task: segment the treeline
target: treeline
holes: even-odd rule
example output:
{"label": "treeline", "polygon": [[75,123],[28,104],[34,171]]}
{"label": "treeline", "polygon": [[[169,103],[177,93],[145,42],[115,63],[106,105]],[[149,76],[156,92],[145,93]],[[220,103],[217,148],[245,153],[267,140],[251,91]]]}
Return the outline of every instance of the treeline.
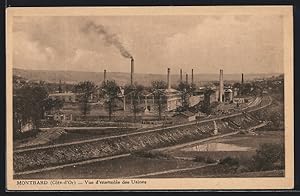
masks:
{"label": "treeline", "polygon": [[[131,110],[133,114],[133,120],[136,121],[138,112],[145,108],[140,108],[139,99],[146,94],[150,95],[154,98],[158,113],[158,118],[162,120],[162,112],[164,107],[163,100],[167,86],[166,82],[160,80],[152,82],[150,87],[146,87],[137,83],[130,85],[120,86],[113,80],[108,80],[103,82],[98,86],[94,83],[90,81],[82,81],[72,87],[73,91],[77,96],[83,118],[84,118],[90,113],[91,109],[90,99],[96,92],[100,99],[104,100],[104,106],[108,113],[109,120],[112,120],[113,113],[117,107],[118,102],[124,102],[124,96],[132,100],[131,104],[132,104]],[[34,129],[38,129],[42,119],[44,119],[45,112],[62,109],[65,101],[49,98],[49,84],[42,81],[37,83],[25,81],[15,77],[14,80],[14,96],[13,100],[14,130],[15,136],[20,135],[22,127],[28,124]],[[180,111],[186,110],[188,107],[188,98],[193,92],[196,89],[195,86],[181,81],[175,88],[181,92],[182,104]]]}
{"label": "treeline", "polygon": [[13,101],[13,124],[14,138],[18,138],[21,133],[22,127],[26,126],[30,126],[32,130],[38,129],[41,121],[44,117],[45,112],[50,111],[53,109],[58,110],[63,107],[63,102],[59,100],[54,100],[48,97],[48,93],[45,87],[41,84],[28,83],[19,88],[14,89]]}
{"label": "treeline", "polygon": [[[89,105],[89,97],[97,91],[102,99],[104,100],[105,107],[108,112],[109,120],[112,120],[112,115],[114,111],[117,106],[118,101],[124,102],[124,96],[131,99],[132,108],[131,109],[135,121],[136,121],[138,112],[142,111],[139,105],[139,101],[140,97],[145,96],[145,93],[149,93],[154,99],[158,109],[158,118],[162,120],[163,102],[163,97],[165,94],[165,89],[167,89],[167,85],[165,81],[157,80],[159,81],[152,81],[151,85],[150,87],[146,87],[137,83],[130,85],[126,85],[123,87],[119,86],[114,80],[103,81],[99,87],[92,82],[88,81],[81,82],[75,86],[75,91],[79,96],[79,101],[82,114],[85,116],[90,112],[91,108]],[[175,88],[181,92],[183,107],[185,110],[188,106],[188,94],[191,94],[195,89],[195,85],[190,85],[182,82]]]}

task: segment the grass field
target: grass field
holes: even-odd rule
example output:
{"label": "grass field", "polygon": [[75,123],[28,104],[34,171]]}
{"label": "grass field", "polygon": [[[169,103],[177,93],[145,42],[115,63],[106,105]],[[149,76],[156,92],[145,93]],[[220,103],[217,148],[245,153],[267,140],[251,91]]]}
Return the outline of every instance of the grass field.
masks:
{"label": "grass field", "polygon": [[[259,135],[242,135],[240,134],[227,137],[208,142],[206,143],[216,143],[229,144],[238,146],[243,147],[248,147],[251,149],[247,151],[190,151],[185,151],[185,149],[179,149],[175,151],[170,152],[172,156],[187,157],[193,158],[199,156],[207,157],[211,158],[215,160],[224,158],[229,157],[238,158],[241,163],[247,162],[256,152],[260,145],[267,143],[284,143],[284,132],[280,131],[262,131],[257,133]],[[188,149],[199,144],[187,147]]]}
{"label": "grass field", "polygon": [[218,178],[239,177],[243,178],[260,177],[284,177],[284,170],[261,171],[257,172],[252,172],[236,173],[232,173],[229,168],[221,165],[215,165],[217,166],[212,166],[199,169],[191,170],[192,171],[177,172],[168,174],[152,176],[148,177],[150,178]]}
{"label": "grass field", "polygon": [[174,159],[167,160],[163,159],[154,159],[132,156],[128,157],[122,158],[112,160],[93,163],[80,166],[68,167],[61,169],[38,173],[25,175],[21,176],[16,176],[16,178],[21,179],[38,179],[43,178],[50,179],[57,178],[55,179],[74,178],[82,178],[86,179],[91,178],[118,178],[148,173],[168,170],[173,169],[183,168],[197,166],[204,164],[191,161],[186,161]]}
{"label": "grass field", "polygon": [[134,128],[105,128],[101,127],[94,129],[90,128],[72,129],[65,127],[67,128],[61,129],[60,134],[56,129],[50,130],[41,130],[40,133],[33,137],[28,138],[14,141],[14,148],[27,147],[47,146],[48,145],[60,144],[72,142],[105,137],[123,134],[135,131],[138,129]]}
{"label": "grass field", "polygon": [[[257,135],[237,135],[215,140],[209,142],[217,142],[242,146],[251,147],[252,150],[246,151],[206,151],[202,152],[196,151],[184,151],[178,150],[170,152],[167,152],[169,156],[163,157],[164,156],[147,158],[139,155],[133,155],[126,157],[111,160],[64,168],[38,173],[19,176],[15,176],[15,178],[22,179],[34,179],[45,178],[47,179],[60,178],[64,179],[69,178],[119,178],[146,174],[177,169],[196,167],[208,164],[204,162],[198,162],[191,160],[182,160],[175,157],[185,157],[194,158],[198,156],[209,157],[214,160],[221,159],[228,157],[234,157],[239,159],[240,165],[246,165],[255,153],[257,148],[262,144],[267,143],[282,143],[284,140],[283,132],[279,131],[269,131],[267,132],[261,132]],[[187,177],[191,178],[195,177],[252,177],[283,176],[284,172],[279,170],[270,172],[265,171],[261,172],[251,172],[243,173],[237,172],[227,165],[218,164],[218,165],[187,171],[183,171],[164,174],[151,176],[151,178],[182,178]]]}

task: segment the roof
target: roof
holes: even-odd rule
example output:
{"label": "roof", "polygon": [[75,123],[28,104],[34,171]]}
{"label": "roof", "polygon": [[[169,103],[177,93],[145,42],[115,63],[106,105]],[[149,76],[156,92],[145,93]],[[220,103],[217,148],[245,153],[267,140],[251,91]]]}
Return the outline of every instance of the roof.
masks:
{"label": "roof", "polygon": [[225,89],[224,92],[231,92],[229,93],[234,92],[230,89]]}
{"label": "roof", "polygon": [[198,115],[201,116],[206,116],[206,114],[202,112],[198,112]]}
{"label": "roof", "polygon": [[51,114],[47,116],[60,115],[64,115],[65,113],[61,111],[56,111]]}
{"label": "roof", "polygon": [[169,88],[168,88],[163,91],[166,93],[178,93],[179,91],[175,89]]}

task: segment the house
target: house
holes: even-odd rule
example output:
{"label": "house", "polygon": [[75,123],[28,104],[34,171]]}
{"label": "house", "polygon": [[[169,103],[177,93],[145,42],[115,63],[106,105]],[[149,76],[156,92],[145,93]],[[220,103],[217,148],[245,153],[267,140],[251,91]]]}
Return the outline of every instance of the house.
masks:
{"label": "house", "polygon": [[181,95],[182,94],[178,91],[174,89],[170,88],[164,91],[165,97],[164,95],[166,106],[166,111],[171,111],[176,109],[180,106],[182,106]]}
{"label": "house", "polygon": [[224,98],[225,102],[231,102],[233,99],[233,91],[230,89],[225,89],[224,92]]}
{"label": "house", "polygon": [[45,118],[48,120],[52,120],[61,122],[62,121],[72,121],[73,119],[73,115],[71,113],[67,113],[60,111],[55,111],[48,114],[48,113],[45,114]]}
{"label": "house", "polygon": [[[162,92],[161,95],[162,111],[166,111],[168,112],[176,110],[178,107],[182,106],[182,100],[181,93],[178,91],[174,89],[170,88],[171,89],[161,89],[160,91]],[[150,112],[157,112],[158,110],[157,101],[158,103],[157,97],[156,99],[152,92],[145,92],[143,98],[144,99],[141,103],[145,109],[146,114],[147,113]]]}
{"label": "house", "polygon": [[245,103],[245,97],[243,97],[237,96],[239,97],[234,97],[232,101],[234,102],[232,103],[239,104]]}
{"label": "house", "polygon": [[50,98],[54,100],[56,99],[61,100],[65,102],[73,103],[76,102],[76,94],[71,92],[65,92],[63,93],[57,93],[49,94],[49,98]]}
{"label": "house", "polygon": [[33,123],[32,122],[28,122],[28,123],[21,125],[21,130],[20,128],[21,132],[26,132],[31,130],[35,127],[33,127]]}
{"label": "house", "polygon": [[200,95],[193,95],[189,97],[189,106],[192,107],[198,104],[202,101],[204,101],[204,94]]}
{"label": "house", "polygon": [[202,112],[198,112],[196,116],[198,118],[202,118],[207,117],[207,114],[206,114]]}
{"label": "house", "polygon": [[236,97],[238,95],[239,89],[238,88],[234,88],[233,91],[233,97]]}

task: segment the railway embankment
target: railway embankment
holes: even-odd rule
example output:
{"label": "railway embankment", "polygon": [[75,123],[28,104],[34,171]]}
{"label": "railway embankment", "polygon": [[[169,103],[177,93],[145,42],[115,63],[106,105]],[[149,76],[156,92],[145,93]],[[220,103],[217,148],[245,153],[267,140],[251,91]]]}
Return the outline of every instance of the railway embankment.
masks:
{"label": "railway embankment", "polygon": [[238,130],[244,130],[259,125],[263,119],[263,115],[258,115],[258,117],[250,114],[253,112],[260,112],[269,105],[265,105],[257,108],[251,111],[251,110],[237,114],[219,117],[198,122],[194,122],[185,124],[132,133],[92,140],[69,143],[43,147],[19,150],[15,150],[13,155],[14,169],[16,173],[21,172],[56,166],[84,161],[129,153],[145,150],[167,147],[215,136],[215,129],[218,129],[217,135],[235,132]]}

